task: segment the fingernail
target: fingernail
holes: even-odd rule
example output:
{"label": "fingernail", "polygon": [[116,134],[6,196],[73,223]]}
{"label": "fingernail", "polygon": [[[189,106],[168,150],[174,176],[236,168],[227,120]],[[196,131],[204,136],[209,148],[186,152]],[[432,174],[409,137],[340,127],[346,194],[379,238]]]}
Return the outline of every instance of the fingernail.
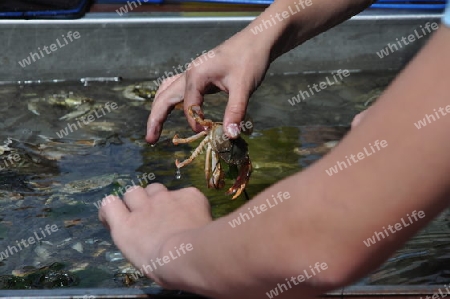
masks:
{"label": "fingernail", "polygon": [[240,133],[239,128],[239,126],[235,123],[231,123],[233,124],[229,124],[226,128],[229,135],[229,137],[234,138],[238,137],[239,133]]}
{"label": "fingernail", "polygon": [[[154,139],[156,135],[157,137],[159,132],[159,127],[154,125],[153,125],[149,127],[147,131],[147,137],[151,137],[151,139]],[[151,142],[154,144],[157,142]]]}

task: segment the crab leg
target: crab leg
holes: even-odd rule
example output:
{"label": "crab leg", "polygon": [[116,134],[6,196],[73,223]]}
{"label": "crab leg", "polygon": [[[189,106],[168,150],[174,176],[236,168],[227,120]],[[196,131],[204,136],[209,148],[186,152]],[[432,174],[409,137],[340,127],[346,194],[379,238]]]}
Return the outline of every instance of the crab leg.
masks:
{"label": "crab leg", "polygon": [[228,195],[233,194],[234,194],[232,198],[233,200],[237,198],[242,192],[245,188],[247,183],[248,183],[252,169],[252,167],[250,159],[248,157],[248,160],[241,166],[239,174],[233,186],[228,189],[227,193]]}
{"label": "crab leg", "polygon": [[213,121],[208,119],[203,119],[202,116],[200,116],[198,112],[202,111],[201,110],[200,106],[196,105],[195,105],[188,107],[188,113],[196,122],[202,126],[209,128],[213,125]]}
{"label": "crab leg", "polygon": [[176,135],[174,136],[172,141],[174,145],[183,144],[185,143],[189,143],[198,139],[203,136],[206,136],[207,134],[207,132],[205,131],[203,131],[199,133],[187,138],[179,138],[178,135]]}
{"label": "crab leg", "polygon": [[210,180],[211,176],[211,156],[212,148],[210,144],[208,144],[207,147],[206,151],[205,164],[205,176],[208,188],[211,188]]}
{"label": "crab leg", "polygon": [[221,159],[217,157],[217,153],[214,151],[212,151],[211,156],[211,162],[213,171],[212,172],[212,176],[210,172],[209,178],[207,178],[208,186],[208,188],[212,188],[219,189],[223,188],[225,183],[224,180],[224,173],[221,168],[220,160]]}
{"label": "crab leg", "polygon": [[[180,168],[186,165],[191,163],[203,150],[203,149],[208,142],[209,142],[209,138],[207,136],[199,145],[194,151],[189,158],[183,161],[184,162],[179,162],[177,158],[175,162],[177,168]],[[200,133],[196,135],[192,137],[194,137],[200,134]],[[189,139],[188,137],[187,139]],[[181,140],[183,140],[182,138]]]}

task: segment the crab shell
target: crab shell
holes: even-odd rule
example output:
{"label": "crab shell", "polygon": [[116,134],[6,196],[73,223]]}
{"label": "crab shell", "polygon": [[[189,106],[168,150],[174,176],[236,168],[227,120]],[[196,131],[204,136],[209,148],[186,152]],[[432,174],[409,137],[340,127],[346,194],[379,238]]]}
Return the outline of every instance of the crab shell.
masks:
{"label": "crab shell", "polygon": [[248,154],[248,145],[245,140],[240,137],[236,139],[229,139],[223,138],[226,136],[223,127],[222,123],[215,123],[214,127],[212,128],[210,133],[211,139],[211,145],[213,150],[218,153],[221,159],[225,162],[229,164],[239,165],[245,162],[249,159]]}

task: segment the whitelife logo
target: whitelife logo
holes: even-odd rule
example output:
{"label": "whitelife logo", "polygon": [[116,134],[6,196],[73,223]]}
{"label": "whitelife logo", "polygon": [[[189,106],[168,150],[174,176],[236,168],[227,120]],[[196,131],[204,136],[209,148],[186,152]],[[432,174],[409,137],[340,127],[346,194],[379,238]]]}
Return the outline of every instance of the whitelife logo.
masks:
{"label": "whitelife logo", "polygon": [[[55,134],[59,137],[57,138],[62,138],[72,133],[80,128],[80,130],[83,126],[84,125],[82,124],[87,125],[92,122],[106,115],[107,112],[118,109],[118,106],[116,102],[109,102],[105,103],[104,107],[107,111],[106,113],[103,107],[96,109],[90,114],[86,116],[82,116],[78,119],[76,123],[68,123],[66,127]],[[101,114],[97,113],[100,111],[97,111],[101,109]],[[82,123],[79,123],[81,119]]]}
{"label": "whitelife logo", "polygon": [[385,140],[381,140],[383,141],[376,140],[373,146],[369,142],[370,152],[365,146],[363,149],[364,152],[360,152],[356,155],[352,154],[349,156],[351,157],[345,156],[345,158],[347,162],[346,164],[345,161],[337,161],[337,162],[336,166],[330,167],[331,168],[325,170],[328,175],[331,176],[338,173],[340,169],[341,171],[352,165],[352,161],[355,164],[371,155],[378,152],[383,148],[387,147],[388,145],[387,141]]}
{"label": "whitelife logo", "polygon": [[[421,129],[422,128],[433,122],[436,122],[441,116],[445,116],[450,113],[450,105],[447,105],[445,108],[441,107],[436,110],[437,109],[433,109],[435,115],[431,114],[425,114],[425,117],[421,120],[414,124],[417,129]],[[438,110],[440,113],[440,114],[437,112]],[[446,112],[443,111],[445,110]],[[428,120],[428,124],[427,123]]]}
{"label": "whitelife logo", "polygon": [[185,244],[183,242],[179,247],[179,249],[176,245],[174,248],[176,253],[175,255],[170,249],[169,254],[161,258],[157,257],[155,262],[152,258],[151,260],[151,264],[144,265],[139,269],[141,270],[137,271],[133,274],[131,274],[135,279],[139,278],[136,276],[144,276],[144,271],[147,275],[150,272],[152,272],[158,268],[158,264],[161,267],[182,256],[193,250],[193,245],[190,243]]}
{"label": "whitelife logo", "polygon": [[[47,224],[44,229],[40,228],[40,233],[35,231],[34,232],[33,236],[32,236],[27,239],[22,239],[20,242],[16,240],[16,243],[19,248],[19,250],[17,249],[16,245],[10,246],[8,246],[5,250],[0,252],[0,261],[7,259],[11,254],[11,256],[15,253],[19,253],[20,250],[21,251],[25,248],[27,248],[31,245],[32,245],[55,232],[58,231],[58,227],[54,224],[50,226],[51,225]],[[23,244],[24,248],[22,248]]]}
{"label": "whitelife logo", "polygon": [[396,43],[388,43],[387,46],[376,53],[380,59],[386,57],[404,47],[415,41],[420,39],[426,36],[439,28],[438,24],[434,22],[433,23],[428,22],[425,24],[425,28],[420,24],[420,28],[423,35],[420,34],[416,28],[413,34],[408,35],[407,37],[403,36],[400,40],[396,37]]}
{"label": "whitelife logo", "polygon": [[[312,87],[308,85],[309,92],[307,91],[299,90],[299,93],[295,96],[290,99],[288,99],[288,102],[293,106],[297,103],[304,101],[315,94],[315,92],[318,93],[323,90],[324,90],[330,86],[337,84],[339,85],[341,81],[343,81],[346,77],[350,76],[350,71],[346,69],[344,70],[339,69],[336,73],[332,73],[333,77],[333,81],[327,76],[324,81],[319,82],[319,84],[314,83]],[[339,79],[335,76],[338,75]]]}
{"label": "whitelife logo", "polygon": [[[290,289],[292,289],[292,285],[289,283],[291,282],[296,286],[305,281],[320,273],[320,272],[325,270],[329,268],[328,267],[327,263],[323,262],[322,263],[316,262],[313,268],[311,265],[309,266],[311,275],[309,275],[308,270],[305,269],[303,272],[305,275],[300,274],[296,277],[292,276],[290,279],[286,278],[285,280]],[[266,295],[271,299],[288,290],[288,287],[283,283],[278,283],[276,288],[273,289],[268,292],[266,292]],[[277,291],[279,290],[280,292]]]}
{"label": "whitelife logo", "polygon": [[278,192],[276,199],[274,195],[272,195],[272,200],[273,198],[272,205],[270,200],[268,197],[266,200],[267,206],[266,204],[262,204],[258,206],[255,205],[253,208],[248,208],[249,214],[250,212],[251,217],[245,212],[240,212],[238,217],[228,222],[232,228],[234,228],[240,225],[248,220],[252,219],[256,216],[253,212],[253,211],[258,215],[268,210],[269,209],[274,207],[283,202],[283,200],[286,200],[290,198],[290,193],[286,191],[287,192],[280,192],[282,191]]}
{"label": "whitelife logo", "polygon": [[[444,298],[450,295],[450,291],[449,287],[450,285],[444,285],[446,292],[447,293],[443,293],[440,287],[438,290],[439,294],[437,292],[435,293],[431,296],[427,296],[423,299],[435,299]],[[421,299],[424,297],[420,297]]]}
{"label": "whitelife logo", "polygon": [[72,33],[72,31],[68,31],[70,32],[67,32],[67,40],[65,34],[61,35],[64,41],[64,43],[62,43],[59,39],[59,38],[56,39],[56,43],[54,43],[49,46],[44,46],[42,50],[39,46],[37,52],[30,52],[30,55],[26,58],[21,61],[18,62],[21,67],[24,68],[37,60],[41,60],[40,59],[45,57],[44,51],[47,55],[49,55],[61,48],[69,44],[68,38],[72,43],[75,40],[79,39],[81,37],[80,32],[76,31]]}
{"label": "whitelife logo", "polygon": [[152,81],[154,82],[156,86],[160,86],[163,82],[166,79],[185,72],[190,70],[191,68],[199,66],[203,63],[207,61],[211,58],[215,57],[215,53],[213,50],[209,50],[208,53],[205,49],[201,54],[197,53],[197,54],[196,58],[191,58],[190,62],[183,65],[180,64],[176,67],[172,67],[175,73],[174,73],[170,71],[169,72],[165,71],[163,76],[160,77],[155,80]]}
{"label": "whitelife logo", "polygon": [[312,5],[312,0],[300,0],[294,2],[294,8],[289,5],[287,10],[282,11],[281,13],[277,12],[274,17],[273,15],[270,15],[270,19],[266,20],[263,19],[260,23],[260,25],[252,26],[254,27],[250,29],[253,34],[256,35],[264,31],[264,30],[276,25],[279,22],[281,22],[296,14],[300,12],[306,8]]}
{"label": "whitelife logo", "polygon": [[[372,245],[376,244],[376,242],[381,240],[381,238],[384,239],[389,236],[389,231],[391,234],[395,234],[398,230],[399,231],[405,227],[407,227],[421,219],[425,217],[425,215],[424,211],[419,211],[418,213],[415,209],[411,214],[411,216],[407,213],[408,223],[402,216],[401,220],[401,224],[400,221],[393,226],[389,224],[387,228],[383,226],[382,228],[384,232],[374,232],[374,236],[362,242],[368,247]],[[415,221],[412,220],[411,217],[414,218]]]}
{"label": "whitelife logo", "polygon": [[[105,195],[104,199],[98,200],[97,202],[93,202],[97,209],[100,209],[100,207],[110,203],[110,202],[115,201],[117,197],[122,196],[127,192],[131,192],[135,190],[136,185],[134,180],[132,179],[131,184],[125,185],[127,186],[122,186],[114,191],[113,193],[109,195]],[[139,181],[139,186],[143,187],[145,184],[149,184],[149,181],[155,180],[156,177],[154,173],[144,173],[141,175],[137,175],[137,177]],[[145,183],[141,180],[142,178],[145,182]]]}
{"label": "whitelife logo", "polygon": [[127,1],[127,3],[118,9],[116,12],[119,16],[123,16],[123,15],[128,13],[128,12],[138,8],[140,6],[144,4],[141,2],[147,3],[149,0],[141,0],[137,0],[135,1]]}

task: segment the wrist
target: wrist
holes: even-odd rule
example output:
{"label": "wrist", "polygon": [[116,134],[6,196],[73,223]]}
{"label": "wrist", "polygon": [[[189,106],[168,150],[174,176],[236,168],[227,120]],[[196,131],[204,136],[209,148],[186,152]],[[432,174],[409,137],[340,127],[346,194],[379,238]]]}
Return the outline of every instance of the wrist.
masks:
{"label": "wrist", "polygon": [[245,35],[244,39],[248,41],[251,46],[251,48],[266,51],[267,52],[271,62],[284,53],[298,45],[297,34],[291,34],[295,32],[294,19],[293,15],[304,7],[306,9],[311,2],[311,0],[303,1],[298,1],[303,4],[294,4],[293,0],[286,3],[286,1],[276,1],[271,5],[261,14],[250,23],[241,33]]}
{"label": "wrist", "polygon": [[191,257],[194,247],[192,235],[192,230],[184,230],[169,237],[161,245],[158,251],[158,256],[165,265],[160,267],[153,273],[153,278],[157,284],[167,289],[176,289],[187,290],[184,286],[192,284],[186,280],[191,277],[189,277],[190,268],[188,261]]}
{"label": "wrist", "polygon": [[352,16],[360,12],[374,2],[374,0],[347,0],[337,1],[315,0],[276,0],[259,16],[247,26],[245,30],[255,37],[253,41],[262,40],[270,47],[270,61],[274,60],[279,56],[287,52],[311,38],[332,27],[346,20]]}

